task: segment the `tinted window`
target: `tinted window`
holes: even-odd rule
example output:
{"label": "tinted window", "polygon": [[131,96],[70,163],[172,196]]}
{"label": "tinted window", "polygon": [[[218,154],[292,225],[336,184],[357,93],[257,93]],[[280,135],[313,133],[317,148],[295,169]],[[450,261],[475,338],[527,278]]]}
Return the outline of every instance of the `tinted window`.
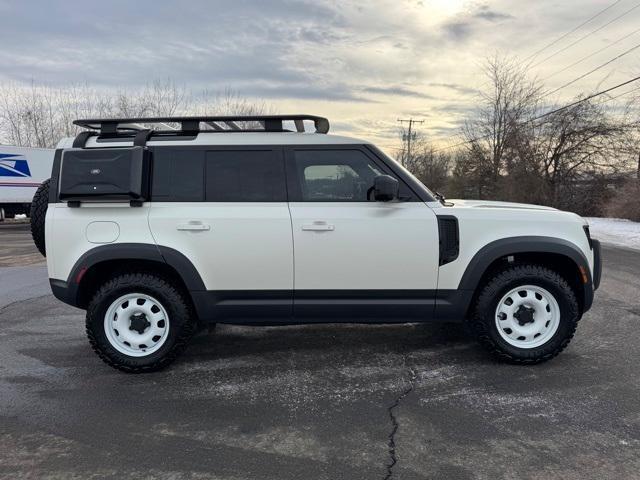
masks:
{"label": "tinted window", "polygon": [[206,155],[206,200],[212,202],[270,202],[287,201],[285,181],[284,162],[282,156],[279,151],[265,150],[228,150],[224,151],[208,151]]}
{"label": "tinted window", "polygon": [[204,151],[163,148],[153,149],[153,159],[152,201],[175,201],[190,202],[202,201],[204,197]]}
{"label": "tinted window", "polygon": [[384,174],[372,160],[359,150],[299,150],[295,152],[296,173],[300,183],[302,201],[365,202],[369,200],[368,195],[370,189],[373,185],[375,176]]}

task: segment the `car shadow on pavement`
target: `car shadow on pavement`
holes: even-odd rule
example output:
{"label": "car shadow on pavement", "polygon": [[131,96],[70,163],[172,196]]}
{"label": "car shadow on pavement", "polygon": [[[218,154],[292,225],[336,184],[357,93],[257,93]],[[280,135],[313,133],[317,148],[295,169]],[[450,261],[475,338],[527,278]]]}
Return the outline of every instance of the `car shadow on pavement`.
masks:
{"label": "car shadow on pavement", "polygon": [[188,351],[189,361],[224,359],[250,355],[264,355],[290,353],[308,353],[321,354],[325,352],[365,353],[369,354],[382,353],[397,353],[408,354],[414,351],[439,351],[467,346],[475,343],[464,325],[459,323],[430,323],[426,324],[394,324],[376,325],[354,324],[326,324],[291,326],[258,327],[227,325],[217,325],[213,331],[204,330],[193,339]]}

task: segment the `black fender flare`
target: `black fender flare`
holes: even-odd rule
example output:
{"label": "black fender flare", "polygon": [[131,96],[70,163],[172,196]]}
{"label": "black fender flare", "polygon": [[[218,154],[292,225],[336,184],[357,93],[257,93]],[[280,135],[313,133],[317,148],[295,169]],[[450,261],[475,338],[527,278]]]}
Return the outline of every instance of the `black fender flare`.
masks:
{"label": "black fender flare", "polygon": [[591,273],[587,259],[577,245],[564,239],[544,236],[522,236],[504,238],[491,242],[480,249],[470,261],[459,283],[458,289],[475,289],[482,276],[492,262],[500,258],[510,255],[521,253],[550,253],[562,255],[571,259],[578,267],[583,266],[587,273],[589,286],[592,284]]}
{"label": "black fender flare", "polygon": [[594,293],[593,282],[587,258],[577,245],[564,239],[544,236],[519,236],[499,239],[489,243],[478,250],[469,262],[463,274],[456,290],[438,290],[436,305],[436,318],[461,320],[465,318],[476,291],[484,274],[492,263],[501,258],[520,253],[547,253],[561,255],[567,257],[574,262],[577,268],[584,267],[588,281],[583,285],[584,313],[592,306]]}
{"label": "black fender flare", "polygon": [[136,243],[118,243],[98,246],[87,251],[78,259],[72,268],[66,282],[52,280],[52,289],[55,281],[60,291],[64,286],[66,290],[63,301],[74,306],[79,306],[80,299],[79,294],[84,274],[97,264],[108,261],[123,260],[146,260],[165,264],[173,268],[178,274],[189,292],[206,290],[203,280],[192,262],[182,253],[169,247],[152,244]]}

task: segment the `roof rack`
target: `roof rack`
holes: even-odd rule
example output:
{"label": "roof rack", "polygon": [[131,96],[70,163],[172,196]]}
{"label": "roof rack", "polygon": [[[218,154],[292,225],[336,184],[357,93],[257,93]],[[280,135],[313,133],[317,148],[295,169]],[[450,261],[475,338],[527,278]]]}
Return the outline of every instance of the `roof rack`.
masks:
{"label": "roof rack", "polygon": [[[266,132],[281,132],[286,131],[283,126],[284,121],[293,121],[297,132],[301,133],[305,132],[304,121],[313,121],[315,128],[315,133],[325,134],[329,132],[330,125],[328,119],[318,116],[297,114],[299,115],[258,115],[236,116],[189,116],[167,117],[132,118],[90,119],[75,119],[74,124],[87,129],[98,130],[101,135],[106,134],[131,133],[142,130],[148,130],[150,124],[156,124],[167,131],[175,133],[196,133],[201,131],[233,132],[261,131]],[[246,122],[257,123],[259,128],[243,128],[237,123],[248,123]],[[168,124],[177,122],[182,126],[178,129],[172,129]],[[205,124],[206,128],[201,128],[201,124]],[[162,131],[157,128],[153,131]]]}

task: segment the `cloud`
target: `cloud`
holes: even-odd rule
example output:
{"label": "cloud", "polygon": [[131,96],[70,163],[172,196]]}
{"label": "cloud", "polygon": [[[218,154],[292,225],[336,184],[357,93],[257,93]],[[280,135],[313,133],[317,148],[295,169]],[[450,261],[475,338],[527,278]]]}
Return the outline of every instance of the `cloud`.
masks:
{"label": "cloud", "polygon": [[446,33],[449,38],[453,40],[458,42],[463,41],[469,38],[471,34],[472,26],[470,22],[466,21],[453,21],[443,25],[443,29]]}
{"label": "cloud", "polygon": [[319,86],[302,84],[298,85],[284,85],[255,84],[247,83],[239,89],[241,94],[248,94],[255,97],[278,98],[309,99],[331,101],[343,101],[361,103],[378,103],[375,101],[361,96],[354,92],[352,88],[344,84],[338,85]]}
{"label": "cloud", "polygon": [[[485,87],[479,66],[483,58],[495,51],[504,51],[524,57],[544,45],[544,38],[556,38],[576,25],[576,13],[583,4],[578,0],[525,2],[513,0],[369,0],[329,0],[192,0],[178,4],[167,0],[109,0],[109,8],[98,8],[84,0],[31,0],[27,2],[0,0],[0,11],[3,22],[0,37],[0,79],[27,83],[33,80],[55,86],[83,82],[100,89],[135,89],[158,79],[170,79],[194,92],[234,90],[245,96],[264,99],[276,110],[313,112],[356,125],[355,132],[382,138],[397,132],[397,118],[409,115],[430,120],[420,128],[434,133],[457,123],[477,107],[476,91]],[[559,55],[535,73],[545,77],[545,68],[555,71],[567,65],[567,57],[581,56],[593,49],[593,43],[584,41],[563,56]],[[579,84],[562,91],[570,97],[591,85]],[[558,85],[575,77],[575,71],[557,76]],[[629,16],[619,28],[635,28]],[[611,82],[625,75],[621,68]],[[364,127],[366,118],[377,121]]]}
{"label": "cloud", "polygon": [[460,134],[460,130],[461,126],[457,125],[458,126],[454,126],[434,127],[430,128],[430,135],[442,138],[453,137]]}
{"label": "cloud", "polygon": [[472,104],[450,103],[439,105],[433,107],[433,110],[438,112],[449,113],[447,114],[456,113],[461,117],[467,117],[476,110],[476,106]]}
{"label": "cloud", "polygon": [[509,14],[504,13],[492,10],[488,5],[482,5],[477,12],[473,13],[472,17],[486,20],[492,22],[497,22],[505,20],[516,18]]}
{"label": "cloud", "polygon": [[469,95],[478,93],[478,90],[459,84],[441,82],[443,83],[432,82],[427,85],[434,87],[439,87],[444,88],[455,91],[455,92]]}
{"label": "cloud", "polygon": [[443,24],[442,28],[446,35],[452,40],[456,42],[462,42],[468,40],[477,28],[481,26],[481,23],[496,23],[516,18],[512,15],[495,10],[485,4],[478,6],[474,6],[457,14],[451,19]]}
{"label": "cloud", "polygon": [[[66,0],[63,4],[55,2],[15,2],[5,14],[0,39],[0,72],[16,78],[30,77],[51,82],[64,82],[72,79],[107,85],[135,83],[153,76],[171,76],[181,81],[206,85],[235,82],[255,78],[285,82],[301,82],[309,78],[298,65],[288,61],[293,49],[301,45],[307,48],[339,41],[340,16],[332,9],[319,5],[293,1],[249,0],[225,3],[224,8],[212,8],[210,1],[193,0],[177,8],[169,3],[144,0],[134,2],[114,0],[108,9],[94,9],[79,0]],[[248,15],[258,11],[261,15]]]}
{"label": "cloud", "polygon": [[419,98],[426,99],[433,99],[436,97],[420,92],[402,87],[393,86],[391,87],[366,87],[362,89],[365,92],[374,94],[399,96]]}

